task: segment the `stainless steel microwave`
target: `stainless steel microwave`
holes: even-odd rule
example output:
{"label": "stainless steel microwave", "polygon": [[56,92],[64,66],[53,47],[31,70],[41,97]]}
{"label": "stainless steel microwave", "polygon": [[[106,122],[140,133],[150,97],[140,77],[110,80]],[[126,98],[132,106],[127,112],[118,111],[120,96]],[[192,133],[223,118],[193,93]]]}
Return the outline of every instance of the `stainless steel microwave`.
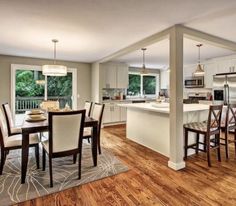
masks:
{"label": "stainless steel microwave", "polygon": [[203,88],[204,86],[204,78],[203,76],[201,77],[189,77],[184,80],[185,89],[186,88]]}

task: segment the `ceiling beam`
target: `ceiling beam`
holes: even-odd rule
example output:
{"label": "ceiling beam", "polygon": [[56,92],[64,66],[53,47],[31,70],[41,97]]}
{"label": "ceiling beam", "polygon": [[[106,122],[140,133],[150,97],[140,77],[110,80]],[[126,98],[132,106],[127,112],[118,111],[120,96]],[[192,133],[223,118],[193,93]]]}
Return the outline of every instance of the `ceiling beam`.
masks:
{"label": "ceiling beam", "polygon": [[148,37],[127,47],[124,48],[112,54],[101,59],[97,61],[97,63],[101,63],[106,62],[111,60],[125,55],[134,51],[139,50],[139,49],[150,45],[158,42],[165,39],[169,38],[170,28],[169,28],[162,31]]}
{"label": "ceiling beam", "polygon": [[236,51],[236,42],[230,41],[213,35],[200,31],[188,27],[182,26],[184,25],[179,25],[179,29],[181,29],[183,34],[184,34],[184,37],[190,39],[198,41],[212,45],[218,47],[225,49],[232,50],[232,51]]}

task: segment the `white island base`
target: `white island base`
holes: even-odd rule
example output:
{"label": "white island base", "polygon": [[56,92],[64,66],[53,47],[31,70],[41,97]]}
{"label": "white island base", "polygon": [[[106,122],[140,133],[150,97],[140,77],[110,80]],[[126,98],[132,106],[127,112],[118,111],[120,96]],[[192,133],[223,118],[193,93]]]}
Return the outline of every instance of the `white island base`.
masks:
{"label": "white island base", "polygon": [[[169,121],[170,123],[169,114],[169,105],[160,105],[153,103],[141,103],[139,104],[131,104],[119,105],[123,107],[127,107],[127,125],[126,137],[131,140],[151,149],[169,158],[170,150],[170,144]],[[206,120],[207,118],[209,107],[208,105],[192,104],[185,104],[184,107],[184,117],[183,121],[186,123]],[[178,170],[178,166],[169,163],[169,167],[176,167]],[[192,139],[189,143],[193,142],[195,138],[192,134]],[[189,151],[189,154],[193,153],[193,151]],[[182,136],[178,138],[183,138]]]}

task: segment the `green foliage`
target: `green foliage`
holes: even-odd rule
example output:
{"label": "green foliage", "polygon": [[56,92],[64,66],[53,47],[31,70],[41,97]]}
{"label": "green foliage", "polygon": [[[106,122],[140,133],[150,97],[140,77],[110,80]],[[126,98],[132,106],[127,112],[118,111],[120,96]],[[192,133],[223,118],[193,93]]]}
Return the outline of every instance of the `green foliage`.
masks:
{"label": "green foliage", "polygon": [[40,76],[40,73],[29,70],[17,70],[16,73],[16,96],[22,97],[26,97],[43,96],[44,94],[44,86],[43,86],[36,84],[35,80],[36,76],[39,78],[43,79],[42,74]]}
{"label": "green foliage", "polygon": [[140,94],[141,78],[141,76],[139,75],[133,74],[129,74],[129,87],[127,91],[128,95],[133,96]]}
{"label": "green foliage", "polygon": [[[25,70],[17,70],[16,73],[16,96],[21,97],[43,97],[44,95],[44,86],[46,85],[42,85],[36,84],[36,80],[44,80],[45,77],[43,76],[41,71]],[[48,96],[58,97],[61,96],[72,96],[72,74],[70,73],[69,72],[67,76],[59,77],[49,77],[48,75]]]}
{"label": "green foliage", "polygon": [[143,77],[143,90],[144,90],[146,95],[149,94],[155,94],[156,92],[156,77],[154,76],[150,76],[146,75],[144,76]]}

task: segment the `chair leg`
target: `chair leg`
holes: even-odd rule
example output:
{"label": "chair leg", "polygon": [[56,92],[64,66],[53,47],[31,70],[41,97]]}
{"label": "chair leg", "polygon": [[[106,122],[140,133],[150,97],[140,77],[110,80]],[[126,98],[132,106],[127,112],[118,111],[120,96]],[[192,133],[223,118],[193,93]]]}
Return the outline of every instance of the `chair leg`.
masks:
{"label": "chair leg", "polygon": [[188,130],[186,129],[184,129],[184,140],[185,144],[184,147],[184,159],[187,160],[187,155],[188,147],[187,149],[188,145]]}
{"label": "chair leg", "polygon": [[39,147],[38,143],[35,147],[35,154],[37,169],[41,168],[40,167],[39,156]]}
{"label": "chair leg", "polygon": [[75,164],[77,159],[77,154],[74,154],[73,157],[73,164]]}
{"label": "chair leg", "polygon": [[90,138],[88,136],[87,141],[88,139],[88,143],[90,143]]}
{"label": "chair leg", "polygon": [[81,150],[79,154],[78,167],[78,179],[81,179],[81,165],[82,155]]}
{"label": "chair leg", "polygon": [[211,167],[211,163],[210,152],[210,138],[207,134],[206,137],[206,150],[207,154],[208,166]]}
{"label": "chair leg", "polygon": [[98,143],[97,141],[98,145],[98,149],[100,155],[101,154],[101,150],[100,139],[100,133],[98,136]]}
{"label": "chair leg", "polygon": [[49,164],[50,178],[50,187],[53,187],[53,180],[52,167],[52,159],[49,155]]}
{"label": "chair leg", "polygon": [[42,170],[45,171],[46,161],[46,153],[44,147],[42,150]]}
{"label": "chair leg", "polygon": [[236,130],[235,128],[234,136],[234,140],[235,152],[235,159],[236,157]]}
{"label": "chair leg", "polygon": [[196,146],[195,153],[198,154],[199,150],[199,133],[197,133],[196,140]]}
{"label": "chair leg", "polygon": [[221,157],[220,148],[220,134],[218,134],[216,135],[217,141],[217,143],[216,143],[218,147],[217,149],[218,161],[222,162],[221,161]]}
{"label": "chair leg", "polygon": [[228,132],[226,128],[225,135],[225,149],[226,159],[228,159],[229,158],[228,153]]}
{"label": "chair leg", "polygon": [[6,157],[6,153],[2,148],[1,150],[1,157],[0,170],[0,175],[2,175],[3,169],[5,163]]}

